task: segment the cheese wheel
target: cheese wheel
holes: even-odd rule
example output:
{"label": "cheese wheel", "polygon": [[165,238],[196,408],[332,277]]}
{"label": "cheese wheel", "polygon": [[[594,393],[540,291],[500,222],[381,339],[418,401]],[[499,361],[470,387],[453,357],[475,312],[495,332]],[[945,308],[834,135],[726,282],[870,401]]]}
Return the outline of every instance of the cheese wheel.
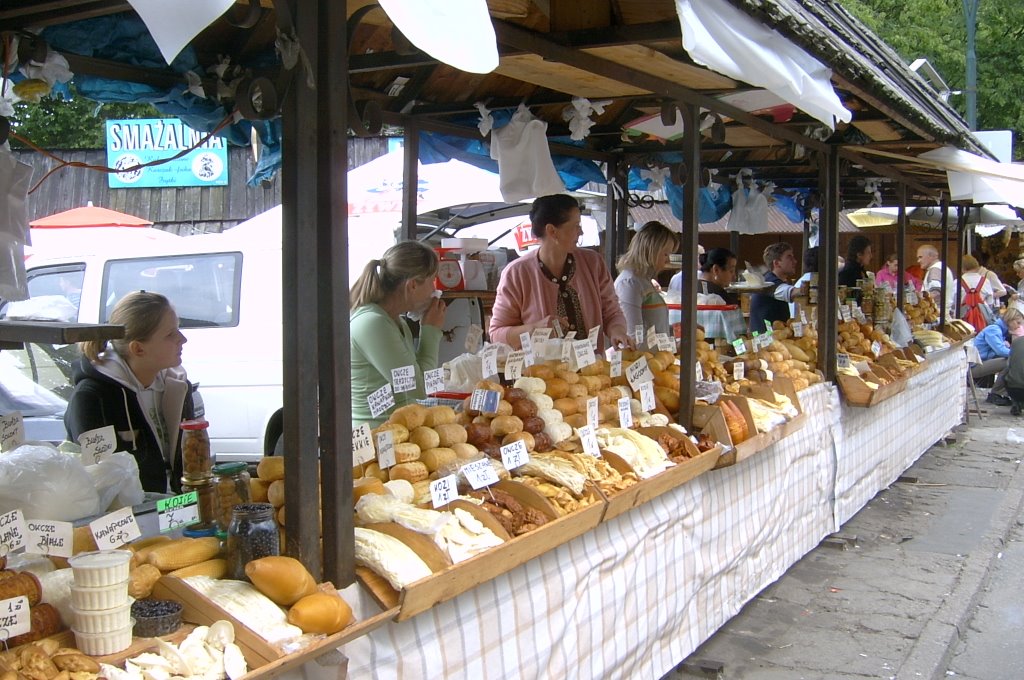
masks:
{"label": "cheese wheel", "polygon": [[397,463],[407,463],[415,461],[420,458],[421,450],[420,446],[411,442],[407,442],[394,445],[395,459]]}
{"label": "cheese wheel", "polygon": [[377,494],[382,495],[386,492],[383,481],[375,477],[364,477],[354,481],[353,488],[353,501],[354,503],[364,496],[370,494]]}
{"label": "cheese wheel", "polygon": [[[450,448],[452,444],[460,443],[464,443],[468,441],[468,434],[466,430],[463,426],[452,423],[440,424],[435,427],[439,440],[438,446]],[[532,406],[532,402],[524,401]]]}
{"label": "cheese wheel", "polygon": [[467,443],[455,443],[449,447],[455,452],[458,459],[463,460],[471,460],[476,458],[479,453],[479,449],[474,445]]}
{"label": "cheese wheel", "polygon": [[453,423],[456,421],[457,415],[452,407],[443,405],[429,407],[426,414],[424,424],[429,427],[435,427],[446,424]]}
{"label": "cheese wheel", "polygon": [[427,413],[427,408],[419,404],[411,404],[397,408],[389,419],[389,422],[403,425],[410,431],[423,425],[425,421]]}
{"label": "cheese wheel", "polygon": [[392,433],[394,443],[397,444],[403,443],[408,441],[410,433],[410,428],[407,428],[404,424],[396,423],[386,423],[372,431],[374,436],[384,431],[391,431]]}
{"label": "cheese wheel", "polygon": [[[433,428],[425,426],[421,426],[411,430],[408,441],[418,446],[421,450],[425,450],[435,448],[440,445],[440,439],[437,432]],[[402,463],[407,461],[398,461]]]}
{"label": "cheese wheel", "polygon": [[401,463],[394,466],[389,469],[390,478],[394,480],[402,479],[414,483],[426,480],[429,474],[427,468],[422,462],[417,461],[415,462]]}
{"label": "cheese wheel", "polygon": [[457,458],[455,451],[450,448],[439,448],[427,449],[421,453],[420,461],[426,466],[428,472],[432,472],[448,464],[455,462]]}

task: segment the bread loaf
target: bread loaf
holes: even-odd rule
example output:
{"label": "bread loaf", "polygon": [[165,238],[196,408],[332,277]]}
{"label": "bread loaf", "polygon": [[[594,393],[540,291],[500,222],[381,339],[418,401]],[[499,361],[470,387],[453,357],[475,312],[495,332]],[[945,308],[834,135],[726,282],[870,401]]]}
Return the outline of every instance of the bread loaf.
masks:
{"label": "bread loaf", "polygon": [[338,595],[318,592],[306,596],[294,603],[288,611],[288,622],[298,627],[305,633],[312,633],[330,635],[344,629],[352,619],[352,611],[348,604]]}
{"label": "bread loaf", "polygon": [[156,567],[150,564],[141,564],[129,573],[128,595],[136,599],[143,599],[149,597],[152,592],[154,586],[161,576],[161,571]]}
{"label": "bread loaf", "polygon": [[424,425],[435,428],[442,425],[456,423],[457,415],[452,407],[441,405],[428,408],[425,418]]}
{"label": "bread loaf", "polygon": [[245,565],[245,574],[257,589],[277,604],[283,606],[289,606],[306,596],[316,592],[316,583],[312,576],[302,563],[293,558],[285,556],[270,556],[251,561]]}
{"label": "bread loaf", "polygon": [[418,404],[412,404],[397,408],[389,419],[389,422],[403,425],[410,431],[420,426],[424,425],[427,413],[427,408]]}
{"label": "bread loaf", "polygon": [[42,593],[39,579],[30,572],[5,571],[0,571],[0,600],[21,596],[26,596],[31,607],[40,602]]}
{"label": "bread loaf", "polygon": [[268,501],[276,508],[283,506],[285,502],[285,483],[283,479],[278,479],[271,483],[268,489]]}
{"label": "bread loaf", "polygon": [[284,465],[284,458],[281,456],[264,456],[257,465],[257,476],[261,479],[269,483],[274,481],[283,479],[285,474]]}
{"label": "bread loaf", "polygon": [[439,447],[451,448],[452,445],[458,443],[464,443],[468,441],[468,434],[466,430],[463,426],[453,423],[439,425],[435,428],[439,438]]}
{"label": "bread loaf", "polygon": [[54,635],[64,629],[58,610],[50,604],[42,603],[31,607],[31,628],[29,632],[12,638],[6,642],[9,647],[13,647]]}
{"label": "bread loaf", "polygon": [[360,479],[355,480],[353,486],[353,501],[354,503],[364,496],[370,494],[385,494],[384,484],[380,479],[373,477],[365,477]]}
{"label": "bread loaf", "polygon": [[409,441],[418,446],[421,450],[425,450],[438,447],[440,444],[440,439],[438,434],[433,428],[425,426],[415,428],[411,431]]}

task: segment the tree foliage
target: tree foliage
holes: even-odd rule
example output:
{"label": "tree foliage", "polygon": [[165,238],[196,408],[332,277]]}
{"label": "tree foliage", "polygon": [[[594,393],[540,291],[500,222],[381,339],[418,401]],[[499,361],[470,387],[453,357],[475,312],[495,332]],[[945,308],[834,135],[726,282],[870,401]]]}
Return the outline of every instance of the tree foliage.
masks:
{"label": "tree foliage", "polygon": [[[843,0],[843,6],[869,26],[908,63],[920,57],[927,58],[954,91],[964,91],[966,78],[966,26],[962,0]],[[1024,139],[1024,51],[1024,4],[1019,0],[979,0],[976,34],[978,128],[984,130],[1011,129],[1016,140]],[[950,97],[950,104],[965,116],[966,98],[961,94]],[[1024,146],[1018,143],[1016,153],[1018,159],[1023,157]]]}

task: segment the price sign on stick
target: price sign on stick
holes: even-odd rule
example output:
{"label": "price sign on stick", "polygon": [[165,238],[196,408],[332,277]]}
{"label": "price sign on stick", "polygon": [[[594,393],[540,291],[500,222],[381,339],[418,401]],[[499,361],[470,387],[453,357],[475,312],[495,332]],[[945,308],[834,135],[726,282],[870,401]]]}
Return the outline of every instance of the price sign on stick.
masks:
{"label": "price sign on stick", "polygon": [[801,322],[794,322],[792,325],[792,332],[794,338],[800,338],[804,337],[804,324]]}
{"label": "price sign on stick", "polygon": [[597,397],[593,397],[588,399],[587,400],[587,421],[590,426],[595,429],[598,427],[599,421],[599,401]]}
{"label": "price sign on stick", "polygon": [[63,557],[71,557],[73,553],[73,524],[69,522],[41,520],[27,520],[26,552],[43,555]]}
{"label": "price sign on stick", "polygon": [[871,343],[871,350],[873,354],[874,354],[876,358],[880,356],[882,351],[882,346],[880,341],[876,340]]}
{"label": "price sign on stick", "polygon": [[424,372],[425,390],[427,394],[435,394],[439,392],[444,391],[445,387],[444,378],[444,368],[438,368],[430,370]]}
{"label": "price sign on stick", "polygon": [[644,329],[643,325],[636,325],[634,328],[634,337],[637,347],[638,347],[643,343],[644,339]]}
{"label": "price sign on stick", "polygon": [[496,391],[478,389],[473,391],[470,398],[470,409],[484,413],[496,413],[501,400],[502,394]]}
{"label": "price sign on stick", "polygon": [[671,352],[674,353],[676,348],[674,340],[667,333],[659,333],[657,337],[657,344],[659,351]]}
{"label": "price sign on stick", "polygon": [[531,336],[531,342],[535,344],[539,343],[543,343],[550,339],[553,332],[553,328],[537,328],[532,331]]}
{"label": "price sign on stick", "polygon": [[430,482],[429,488],[433,507],[436,508],[446,505],[456,498],[458,494],[457,487],[457,476],[452,474]]}
{"label": "price sign on stick", "polygon": [[525,442],[520,439],[509,444],[500,447],[500,452],[503,464],[507,470],[512,470],[529,462],[530,458]]}
{"label": "price sign on stick", "polygon": [[594,350],[589,341],[589,340],[572,341],[572,346],[575,362],[577,369],[581,369],[596,363],[596,359]]}
{"label": "price sign on stick", "polygon": [[353,461],[353,465],[361,465],[369,462],[373,460],[375,455],[375,450],[373,444],[371,429],[367,423],[363,423],[358,427],[352,430],[352,439]]}
{"label": "price sign on stick", "polygon": [[648,381],[641,384],[639,388],[641,407],[645,412],[651,412],[655,410],[656,404],[653,382]]}
{"label": "price sign on stick", "polygon": [[743,338],[738,338],[731,342],[737,357],[745,353],[746,353],[746,344]]}
{"label": "price sign on stick", "polygon": [[504,369],[504,374],[507,381],[513,382],[521,377],[525,361],[526,354],[524,350],[517,350],[508,354]]}
{"label": "price sign on stick", "polygon": [[652,326],[647,329],[646,338],[647,348],[654,348],[658,346],[657,334],[655,326]]}
{"label": "price sign on stick", "polygon": [[8,553],[25,546],[27,533],[27,528],[23,514],[21,509],[14,510],[0,515],[0,547],[6,547]]}
{"label": "price sign on stick", "polygon": [[620,377],[622,374],[622,358],[623,354],[621,350],[611,347],[606,350],[606,357],[610,364],[610,378]]}
{"label": "price sign on stick", "polygon": [[393,393],[397,394],[416,390],[416,375],[415,366],[410,365],[391,369],[391,381],[393,388]]}
{"label": "price sign on stick", "polygon": [[81,460],[84,465],[92,465],[98,463],[116,451],[117,442],[113,425],[109,425],[104,427],[84,432],[77,438],[81,448]]}
{"label": "price sign on stick", "polygon": [[617,400],[617,406],[619,417],[620,426],[627,429],[632,427],[634,422],[632,417],[630,399],[629,397],[624,397]]}
{"label": "price sign on stick", "polygon": [[7,452],[23,444],[25,440],[25,434],[22,414],[18,411],[5,416],[0,416],[0,451]]}
{"label": "price sign on stick", "polygon": [[498,482],[499,479],[488,457],[465,464],[460,470],[475,491],[484,487]]}
{"label": "price sign on stick", "polygon": [[593,427],[588,425],[576,430],[579,436],[585,453],[594,457],[600,457],[600,450],[596,435]]}
{"label": "price sign on stick", "polygon": [[367,399],[372,418],[376,418],[395,406],[395,402],[391,385],[387,383],[379,389],[370,394]]}
{"label": "price sign on stick", "polygon": [[592,349],[596,352],[600,335],[601,326],[599,325],[594,327],[590,328],[588,335],[588,340],[590,341]]}
{"label": "price sign on stick", "polygon": [[649,367],[646,357],[642,356],[632,363],[626,370],[626,374],[627,380],[633,390],[638,390],[640,384],[644,382],[653,381],[654,377]]}
{"label": "price sign on stick", "polygon": [[498,347],[495,345],[490,345],[485,348],[481,354],[482,368],[482,374],[485,379],[498,374],[497,359]]}
{"label": "price sign on stick", "polygon": [[90,530],[99,549],[116,549],[140,537],[141,532],[130,507],[115,511],[89,523]]}
{"label": "price sign on stick", "polygon": [[733,365],[733,377],[735,381],[743,380],[745,376],[745,365],[743,361],[736,361]]}
{"label": "price sign on stick", "polygon": [[31,623],[30,608],[27,596],[22,595],[14,598],[0,600],[0,640],[5,642],[17,636],[26,634],[31,631]]}
{"label": "price sign on stick", "polygon": [[376,434],[377,458],[379,466],[382,470],[394,466],[396,462],[394,435],[391,430],[384,430]]}
{"label": "price sign on stick", "polygon": [[530,333],[522,332],[519,337],[521,344],[521,349],[526,353],[533,353],[533,343]]}
{"label": "price sign on stick", "polygon": [[841,369],[849,368],[851,364],[849,355],[846,353],[837,353],[837,367]]}

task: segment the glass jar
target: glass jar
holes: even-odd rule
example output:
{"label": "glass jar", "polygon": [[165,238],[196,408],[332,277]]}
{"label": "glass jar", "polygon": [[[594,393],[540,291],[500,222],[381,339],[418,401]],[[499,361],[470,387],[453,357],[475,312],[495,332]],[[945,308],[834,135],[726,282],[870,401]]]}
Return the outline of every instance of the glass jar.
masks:
{"label": "glass jar", "polygon": [[232,510],[236,505],[250,502],[250,476],[246,462],[237,462],[235,463],[224,463],[214,466],[213,472],[217,479],[216,484],[217,507],[220,521],[223,527],[227,527],[232,519]]}
{"label": "glass jar", "polygon": [[184,478],[190,479],[204,479],[210,477],[213,466],[209,436],[207,430],[209,423],[205,420],[188,420],[181,423],[181,429],[183,433],[182,452]]}
{"label": "glass jar", "polygon": [[278,529],[273,517],[275,508],[269,503],[245,503],[234,507],[231,521],[228,528],[227,546],[228,550],[228,578],[239,580],[248,580],[245,573],[245,565],[250,561],[269,556],[280,555],[280,546]]}
{"label": "glass jar", "polygon": [[196,480],[182,477],[182,493],[197,492],[198,499],[199,523],[191,526],[198,529],[212,528],[216,529],[222,526],[218,501],[216,481],[211,475],[206,478]]}

